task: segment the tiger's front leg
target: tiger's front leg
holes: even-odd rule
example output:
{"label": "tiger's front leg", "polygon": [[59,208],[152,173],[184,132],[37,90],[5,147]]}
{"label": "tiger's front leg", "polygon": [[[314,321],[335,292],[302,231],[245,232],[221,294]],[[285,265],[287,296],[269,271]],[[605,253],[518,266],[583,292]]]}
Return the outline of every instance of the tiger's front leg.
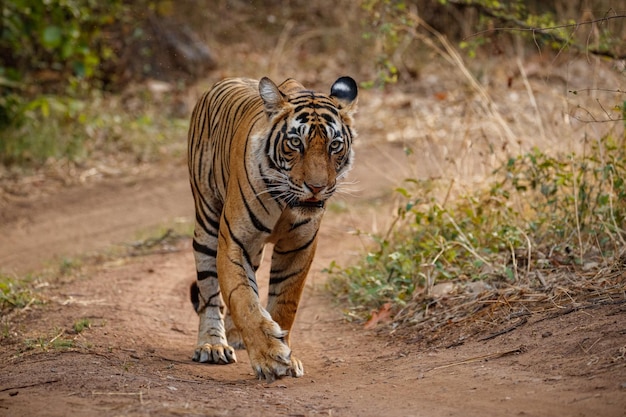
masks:
{"label": "tiger's front leg", "polygon": [[220,233],[217,259],[218,273],[221,291],[232,318],[243,339],[253,370],[259,379],[273,380],[278,377],[287,376],[303,376],[303,371],[299,361],[293,363],[290,349],[286,340],[287,334],[260,304],[255,273],[248,250],[264,243],[260,242],[247,244],[234,237],[227,223],[227,233]]}
{"label": "tiger's front leg", "polygon": [[[316,250],[319,219],[310,219],[309,221],[290,225],[289,229],[275,245],[273,253],[271,266],[267,309],[271,316],[287,334],[286,339],[287,344],[291,346],[290,340],[291,330],[295,320],[297,311],[308,273]],[[293,369],[299,369],[303,375],[303,368],[301,362],[292,355],[291,359]]]}

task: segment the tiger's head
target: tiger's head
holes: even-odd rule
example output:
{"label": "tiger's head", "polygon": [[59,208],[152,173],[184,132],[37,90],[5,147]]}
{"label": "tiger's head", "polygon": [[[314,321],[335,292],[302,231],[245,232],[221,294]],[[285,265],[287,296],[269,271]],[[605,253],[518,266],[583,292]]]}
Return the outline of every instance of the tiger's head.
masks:
{"label": "tiger's head", "polygon": [[268,78],[264,78],[259,81],[259,91],[270,126],[264,150],[269,166],[263,177],[268,190],[271,194],[293,208],[298,207],[312,209],[323,208],[327,199],[335,192],[339,183],[351,167],[353,156],[352,144],[355,134],[351,127],[352,115],[356,112],[358,87],[356,83],[351,77],[340,77],[331,87],[330,96],[306,90],[294,80],[287,80],[279,87]]}

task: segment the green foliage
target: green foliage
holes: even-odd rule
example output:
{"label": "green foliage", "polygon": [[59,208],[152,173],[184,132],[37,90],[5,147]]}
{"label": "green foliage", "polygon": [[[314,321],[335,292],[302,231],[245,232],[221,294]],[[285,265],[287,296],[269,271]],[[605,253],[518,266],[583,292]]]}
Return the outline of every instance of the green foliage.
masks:
{"label": "green foliage", "polygon": [[392,56],[402,40],[406,36],[407,14],[407,5],[405,1],[387,0],[365,0],[361,3],[363,9],[369,17],[369,23],[371,26],[371,31],[364,32],[364,37],[377,39],[380,44],[381,53],[378,55],[376,65],[378,69],[377,79],[367,82],[365,86],[370,87],[377,84],[395,83],[398,79],[398,69],[396,63],[393,62]]}
{"label": "green foliage", "polygon": [[151,104],[132,113],[125,109],[123,103],[113,97],[106,97],[94,90],[85,100],[61,96],[48,95],[40,96],[22,105],[18,111],[23,119],[20,123],[2,131],[0,143],[0,163],[8,165],[39,165],[45,163],[48,159],[80,162],[103,153],[110,154],[127,155],[139,161],[149,161],[182,147],[180,138],[185,136],[188,120],[168,118],[163,115],[163,107],[169,108],[170,104],[167,100],[154,104],[155,98],[148,93],[136,100]]}
{"label": "green foliage", "polygon": [[91,322],[88,318],[84,318],[76,321],[73,326],[73,329],[77,334],[82,332],[83,330],[91,328]]}
{"label": "green foliage", "polygon": [[62,337],[66,332],[62,329],[54,329],[55,336],[51,338],[42,336],[35,339],[28,339],[24,340],[24,344],[27,350],[36,349],[40,349],[44,351],[55,350],[61,350],[70,349],[75,347],[75,341],[71,339],[67,339]]}
{"label": "green foliage", "polygon": [[83,105],[80,101],[56,96],[40,96],[35,99],[27,102],[23,102],[13,108],[12,122],[13,126],[5,130],[0,145],[0,162],[7,164],[34,162],[40,163],[51,157],[66,156],[70,159],[75,159],[81,147],[82,138],[78,135],[67,131],[68,127],[74,123]]}
{"label": "green foliage", "polygon": [[447,206],[437,203],[435,197],[438,187],[433,182],[412,180],[397,191],[406,199],[392,227],[385,236],[372,236],[378,247],[355,265],[343,268],[333,263],[328,270],[330,274],[329,288],[356,313],[366,313],[389,302],[401,307],[410,301],[414,291],[421,287],[431,287],[436,281],[505,280],[512,283],[522,280],[528,281],[530,270],[549,266],[553,258],[560,264],[575,266],[600,257],[605,259],[616,255],[626,244],[626,146],[608,137],[593,144],[587,154],[552,157],[536,149],[529,153],[510,160],[495,172],[488,189],[461,197]]}
{"label": "green foliage", "polygon": [[494,185],[490,194],[509,200],[513,194],[517,198],[520,212],[532,214],[533,220],[527,225],[538,243],[558,238],[571,247],[577,247],[579,252],[586,250],[582,241],[591,239],[592,244],[598,243],[603,249],[612,247],[623,233],[626,213],[626,186],[623,179],[626,178],[625,147],[611,138],[606,138],[602,141],[593,143],[590,152],[582,157],[571,155],[561,158],[550,157],[536,149],[530,153],[510,160],[498,173],[505,178]]}
{"label": "green foliage", "polygon": [[103,2],[96,0],[11,0],[2,4],[0,48],[4,53],[0,61],[0,74],[10,80],[21,81],[27,70],[45,70],[86,78],[93,77],[102,59],[110,59],[113,55],[112,49],[100,42],[103,28],[111,24],[118,18],[123,15],[124,5],[121,0],[114,0]]}
{"label": "green foliage", "polygon": [[519,0],[508,1],[486,0],[363,0],[362,7],[372,30],[365,35],[378,40],[380,53],[377,60],[379,70],[377,79],[370,84],[381,84],[398,81],[404,61],[403,54],[410,46],[414,51],[421,46],[427,46],[437,53],[442,53],[437,38],[442,35],[466,51],[469,57],[474,58],[486,45],[490,45],[490,50],[499,53],[511,48],[513,36],[522,38],[528,47],[542,49],[547,48],[559,51],[569,48],[622,60],[624,55],[623,24],[611,24],[601,18],[624,19],[619,15],[615,15],[607,2],[606,10],[595,10],[598,20],[593,22],[593,15],[581,10],[581,16],[563,16],[558,14],[569,7],[560,7],[556,1],[541,4]]}
{"label": "green foliage", "polygon": [[19,127],[29,118],[29,111],[39,106],[44,114],[49,106],[61,104],[49,97],[34,97],[47,89],[67,93],[94,86],[100,75],[101,63],[114,58],[114,50],[102,40],[106,37],[105,29],[117,21],[124,18],[128,6],[121,0],[103,2],[96,0],[12,0],[0,4],[0,129]]}
{"label": "green foliage", "polygon": [[23,280],[17,280],[6,275],[0,273],[0,312],[3,315],[16,308],[22,308],[36,300],[36,298],[27,282]]}

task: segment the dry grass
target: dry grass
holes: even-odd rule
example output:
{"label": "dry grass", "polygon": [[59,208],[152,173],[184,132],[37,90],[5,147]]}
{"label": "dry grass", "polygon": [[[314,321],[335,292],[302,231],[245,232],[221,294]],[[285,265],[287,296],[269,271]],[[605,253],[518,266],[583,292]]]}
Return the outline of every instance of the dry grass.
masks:
{"label": "dry grass", "polygon": [[555,265],[550,269],[535,270],[531,275],[537,282],[518,282],[514,284],[503,282],[493,282],[485,285],[459,284],[446,287],[442,293],[430,294],[426,291],[416,292],[411,303],[395,315],[392,327],[399,327],[397,333],[415,342],[426,343],[435,347],[450,347],[474,338],[480,341],[488,340],[509,332],[525,324],[530,316],[544,320],[581,310],[592,309],[607,305],[626,304],[626,249],[622,253],[606,265],[562,266]]}
{"label": "dry grass", "polygon": [[[563,52],[558,55],[520,50],[512,56],[476,61],[465,59],[445,37],[416,17],[416,25],[426,26],[427,34],[416,31],[411,35],[431,48],[433,58],[421,68],[420,81],[388,89],[385,94],[366,93],[359,118],[361,147],[375,146],[384,152],[385,146],[401,146],[407,150],[406,161],[393,161],[389,167],[377,167],[382,175],[421,181],[436,179],[442,186],[432,203],[446,209],[457,198],[485,188],[494,171],[510,158],[527,153],[536,148],[547,155],[565,155],[574,152],[586,157],[594,142],[606,137],[624,138],[623,112],[617,105],[624,103],[624,81],[619,63],[609,63],[590,57],[584,59]],[[498,332],[523,325],[526,316],[536,314],[560,314],[607,303],[623,303],[626,297],[626,269],[622,234],[616,233],[614,242],[618,250],[614,258],[591,261],[559,263],[557,256],[544,261],[554,267],[535,268],[537,252],[536,243],[526,236],[526,247],[509,247],[509,256],[501,261],[508,263],[515,276],[479,289],[467,283],[467,277],[459,276],[453,291],[442,296],[433,295],[432,288],[445,277],[428,276],[422,288],[415,291],[411,300],[400,299],[394,309],[396,314],[389,330],[409,337],[418,333],[436,344],[440,336],[444,345],[452,343],[447,336],[453,327],[461,339],[487,331]],[[470,244],[459,228],[459,243],[484,265],[489,265]],[[584,259],[582,250],[596,243],[586,241],[577,225],[578,259]],[[381,304],[387,301],[388,287],[381,276]],[[573,179],[574,207],[578,207],[576,178]],[[382,233],[375,239],[388,240],[389,234]],[[406,199],[399,198],[399,208],[406,204]],[[429,269],[416,265],[425,275]],[[614,225],[617,231],[624,225]]]}

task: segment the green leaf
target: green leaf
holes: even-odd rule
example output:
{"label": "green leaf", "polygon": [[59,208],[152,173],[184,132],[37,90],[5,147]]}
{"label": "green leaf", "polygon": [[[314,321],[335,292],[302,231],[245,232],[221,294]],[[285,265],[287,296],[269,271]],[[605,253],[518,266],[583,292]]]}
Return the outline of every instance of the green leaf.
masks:
{"label": "green leaf", "polygon": [[62,41],[62,33],[61,29],[57,26],[50,25],[52,26],[47,26],[44,30],[42,34],[42,41],[43,45],[47,48],[52,49],[56,48],[60,46]]}
{"label": "green leaf", "polygon": [[75,75],[81,78],[84,78],[87,74],[86,66],[85,66],[84,62],[78,61],[74,61],[72,65],[73,70]]}

